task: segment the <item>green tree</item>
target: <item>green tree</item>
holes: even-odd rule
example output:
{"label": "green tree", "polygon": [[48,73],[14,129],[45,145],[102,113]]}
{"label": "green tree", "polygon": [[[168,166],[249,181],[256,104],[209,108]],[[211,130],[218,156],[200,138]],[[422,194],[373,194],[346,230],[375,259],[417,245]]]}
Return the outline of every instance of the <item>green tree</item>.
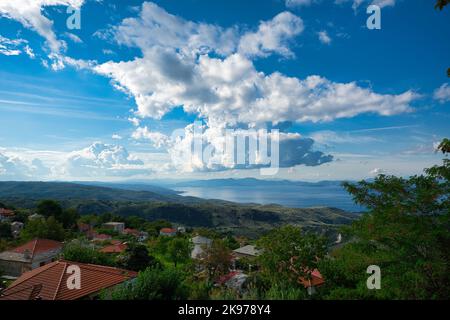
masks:
{"label": "green tree", "polygon": [[150,255],[148,250],[146,246],[139,244],[129,244],[125,252],[119,259],[119,264],[124,268],[129,270],[138,271],[144,270],[149,267],[154,267],[160,264],[158,260],[154,257]]}
{"label": "green tree", "polygon": [[[115,300],[167,300],[171,301],[176,300],[183,300],[189,298],[189,290],[184,283],[185,276],[181,271],[172,268],[162,269],[158,267],[152,267],[154,268],[149,268],[142,272],[140,272],[136,280],[130,283],[123,285],[116,289],[110,294],[110,299]],[[104,294],[104,299],[109,299],[109,297]]]}
{"label": "green tree", "polygon": [[301,228],[288,225],[273,230],[259,240],[257,245],[262,249],[262,253],[258,258],[262,274],[271,284],[291,282],[296,283],[300,276],[308,278],[313,270],[317,268],[320,260],[325,256],[327,248],[325,239],[314,234],[302,232]]}
{"label": "green tree", "polygon": [[217,239],[212,242],[211,246],[205,248],[200,258],[199,263],[208,273],[209,280],[213,280],[222,275],[228,273],[232,265],[232,260],[231,251],[226,245],[224,241],[220,239]]}
{"label": "green tree", "polygon": [[[328,297],[366,298],[399,299],[446,299],[450,294],[450,249],[450,229],[449,190],[450,164],[448,158],[444,158],[443,165],[424,170],[425,174],[412,176],[408,179],[391,176],[380,175],[372,182],[362,181],[356,184],[346,183],[345,187],[353,196],[356,202],[366,207],[369,211],[344,231],[354,241],[333,253],[334,259],[325,263],[322,269],[331,288]],[[370,265],[377,265],[382,269],[383,289],[370,291],[365,287],[366,269]],[[445,139],[438,148],[446,155],[449,151],[449,140]]]}
{"label": "green tree", "polygon": [[[437,0],[435,5],[435,9],[437,9],[441,10],[450,3],[450,0]],[[450,68],[448,68],[447,71],[447,76],[450,77]]]}
{"label": "green tree", "polygon": [[52,216],[56,218],[56,220],[61,221],[61,217],[63,213],[63,209],[59,203],[53,200],[43,200],[38,203],[37,208],[37,213],[45,217],[50,217]]}
{"label": "green tree", "polygon": [[0,238],[11,238],[11,228],[10,224],[6,223],[0,223]]}
{"label": "green tree", "polygon": [[143,218],[138,216],[130,216],[125,218],[125,223],[127,228],[129,228],[141,230],[146,222],[147,221]]}
{"label": "green tree", "polygon": [[30,240],[36,238],[47,239],[59,241],[63,241],[65,237],[65,231],[61,223],[59,223],[52,215],[46,219],[38,219],[30,221],[26,224],[21,234],[21,237],[26,240]]}
{"label": "green tree", "polygon": [[174,238],[168,245],[167,255],[174,264],[175,267],[180,263],[186,262],[190,257],[191,250],[191,246],[190,242],[186,239],[182,238]]}
{"label": "green tree", "polygon": [[238,249],[240,246],[239,242],[231,235],[227,235],[224,241],[227,247],[232,250]]}
{"label": "green tree", "polygon": [[169,222],[165,220],[155,220],[157,221],[147,222],[145,225],[145,232],[146,230],[149,234],[150,235],[156,237],[158,236],[161,229],[164,228],[172,228],[172,224]]}
{"label": "green tree", "polygon": [[101,223],[100,219],[98,215],[90,214],[89,215],[85,215],[81,216],[78,220],[79,223],[82,223],[94,226],[97,226],[101,224]]}
{"label": "green tree", "polygon": [[450,3],[450,1],[448,0],[437,0],[436,5],[435,3],[435,8],[441,10],[447,5]]}
{"label": "green tree", "polygon": [[63,210],[62,214],[60,218],[60,221],[66,229],[71,229],[76,227],[77,220],[79,219],[79,214],[77,210],[73,208],[71,208]]}
{"label": "green tree", "polygon": [[113,266],[117,266],[113,258],[109,255],[98,251],[95,247],[91,245],[87,242],[72,242],[65,246],[62,252],[62,257],[67,260],[75,262],[93,264],[100,265]]}

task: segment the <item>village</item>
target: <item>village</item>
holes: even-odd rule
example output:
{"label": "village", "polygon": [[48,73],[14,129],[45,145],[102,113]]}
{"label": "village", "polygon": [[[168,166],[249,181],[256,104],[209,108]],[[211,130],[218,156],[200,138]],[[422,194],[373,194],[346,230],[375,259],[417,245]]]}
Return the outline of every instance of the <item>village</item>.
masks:
{"label": "village", "polygon": [[[148,268],[153,268],[180,270],[188,270],[194,282],[210,283],[210,291],[222,292],[238,298],[244,296],[249,289],[249,279],[259,272],[260,267],[258,259],[263,252],[254,241],[245,238],[219,234],[213,230],[188,228],[165,221],[153,222],[150,234],[148,224],[138,219],[138,223],[134,220],[100,222],[97,216],[77,217],[69,236],[59,240],[36,237],[25,241],[24,233],[34,224],[47,223],[53,216],[46,217],[37,213],[29,214],[22,222],[12,209],[0,208],[1,225],[10,227],[12,242],[20,245],[10,247],[0,253],[0,271],[3,287],[0,293],[0,300],[64,300],[109,299],[110,295],[133,282]],[[297,281],[309,296],[313,295],[318,287],[324,284],[323,277],[316,268],[306,275],[298,274]],[[71,275],[70,266],[77,266],[80,271],[80,286],[77,290],[66,285]],[[170,297],[158,297],[165,300]],[[200,294],[199,298],[205,298]]]}

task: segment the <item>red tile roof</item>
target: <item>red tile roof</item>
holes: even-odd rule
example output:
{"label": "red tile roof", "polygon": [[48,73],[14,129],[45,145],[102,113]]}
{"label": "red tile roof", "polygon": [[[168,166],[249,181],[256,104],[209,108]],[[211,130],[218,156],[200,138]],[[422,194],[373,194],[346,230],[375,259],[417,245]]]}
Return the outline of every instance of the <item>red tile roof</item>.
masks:
{"label": "red tile roof", "polygon": [[11,217],[15,215],[14,212],[14,211],[8,209],[2,208],[0,208],[0,215],[4,217]]}
{"label": "red tile roof", "polygon": [[312,287],[317,287],[322,285],[326,282],[325,281],[318,269],[314,269],[310,274],[310,278],[312,279],[308,279],[304,277],[299,277],[299,282],[304,285],[305,288]]}
{"label": "red tile roof", "polygon": [[52,240],[44,239],[35,239],[23,245],[12,250],[11,249],[12,252],[24,254],[26,250],[27,251],[33,256],[37,254],[59,249],[64,245],[60,242]]}
{"label": "red tile roof", "polygon": [[105,234],[94,234],[94,239],[99,240],[107,240],[112,239],[112,236]]}
{"label": "red tile roof", "polygon": [[121,253],[125,251],[128,247],[128,245],[119,243],[120,244],[115,244],[107,246],[99,250],[100,252],[105,253]]}
{"label": "red tile roof", "polygon": [[[24,274],[3,291],[0,300],[77,300],[91,295],[129,280],[137,276],[137,272],[110,267],[73,262],[61,260],[54,262],[33,270]],[[71,274],[67,274],[67,268],[72,265],[79,266],[81,273],[81,289],[69,289],[66,284],[68,278]]]}
{"label": "red tile roof", "polygon": [[171,233],[176,233],[177,231],[176,229],[170,228],[162,228],[160,231],[160,233],[170,234]]}
{"label": "red tile roof", "polygon": [[124,234],[134,235],[135,236],[139,236],[140,233],[139,230],[129,228],[125,228],[127,229],[124,229]]}
{"label": "red tile roof", "polygon": [[[298,281],[300,284],[304,285],[305,288],[312,287],[317,287],[323,285],[325,282],[325,280],[318,269],[315,269],[311,271],[311,269],[306,267],[301,267],[301,272],[299,272],[297,268],[294,264],[298,257],[295,256],[290,259],[291,264],[290,269],[291,271],[299,276]],[[306,274],[310,275],[308,277],[304,277],[305,273]],[[316,260],[318,261],[318,259],[316,256]]]}
{"label": "red tile roof", "polygon": [[240,271],[233,271],[229,273],[220,277],[217,281],[217,284],[222,285],[230,280],[237,275],[241,273]]}

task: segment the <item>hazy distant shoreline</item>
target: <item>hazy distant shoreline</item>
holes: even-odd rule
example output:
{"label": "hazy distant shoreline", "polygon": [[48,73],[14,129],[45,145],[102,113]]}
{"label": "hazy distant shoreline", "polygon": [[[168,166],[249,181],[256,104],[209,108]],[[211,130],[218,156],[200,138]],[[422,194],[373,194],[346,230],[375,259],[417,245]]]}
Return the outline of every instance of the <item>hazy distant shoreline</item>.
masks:
{"label": "hazy distant shoreline", "polygon": [[186,186],[174,187],[173,190],[180,192],[182,196],[190,196],[205,199],[216,199],[240,203],[272,204],[276,204],[288,207],[297,208],[320,207],[333,207],[348,211],[355,212],[365,211],[363,208],[355,204],[351,196],[339,185],[332,185],[316,187],[317,186],[300,186],[296,185],[284,186],[280,185],[274,186],[267,185],[253,186],[229,186],[216,186],[212,187],[204,186]]}

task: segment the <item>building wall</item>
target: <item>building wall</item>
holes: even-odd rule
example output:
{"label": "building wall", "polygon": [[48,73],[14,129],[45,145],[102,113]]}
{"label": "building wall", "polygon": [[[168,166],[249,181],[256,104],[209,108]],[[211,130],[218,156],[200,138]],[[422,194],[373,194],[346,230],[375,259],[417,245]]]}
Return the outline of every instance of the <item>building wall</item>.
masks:
{"label": "building wall", "polygon": [[103,224],[103,227],[109,229],[110,229],[122,234],[123,233],[125,228],[125,224],[123,223],[110,224],[106,223],[107,224]]}
{"label": "building wall", "polygon": [[0,260],[0,270],[7,276],[18,277],[20,276],[24,273],[29,271],[32,270],[31,264],[23,262],[13,261]]}
{"label": "building wall", "polygon": [[8,276],[19,277],[24,273],[35,269],[54,261],[59,253],[61,252],[61,248],[53,250],[34,256],[32,261],[28,262],[19,261],[11,260],[0,260],[0,269],[4,274]]}

